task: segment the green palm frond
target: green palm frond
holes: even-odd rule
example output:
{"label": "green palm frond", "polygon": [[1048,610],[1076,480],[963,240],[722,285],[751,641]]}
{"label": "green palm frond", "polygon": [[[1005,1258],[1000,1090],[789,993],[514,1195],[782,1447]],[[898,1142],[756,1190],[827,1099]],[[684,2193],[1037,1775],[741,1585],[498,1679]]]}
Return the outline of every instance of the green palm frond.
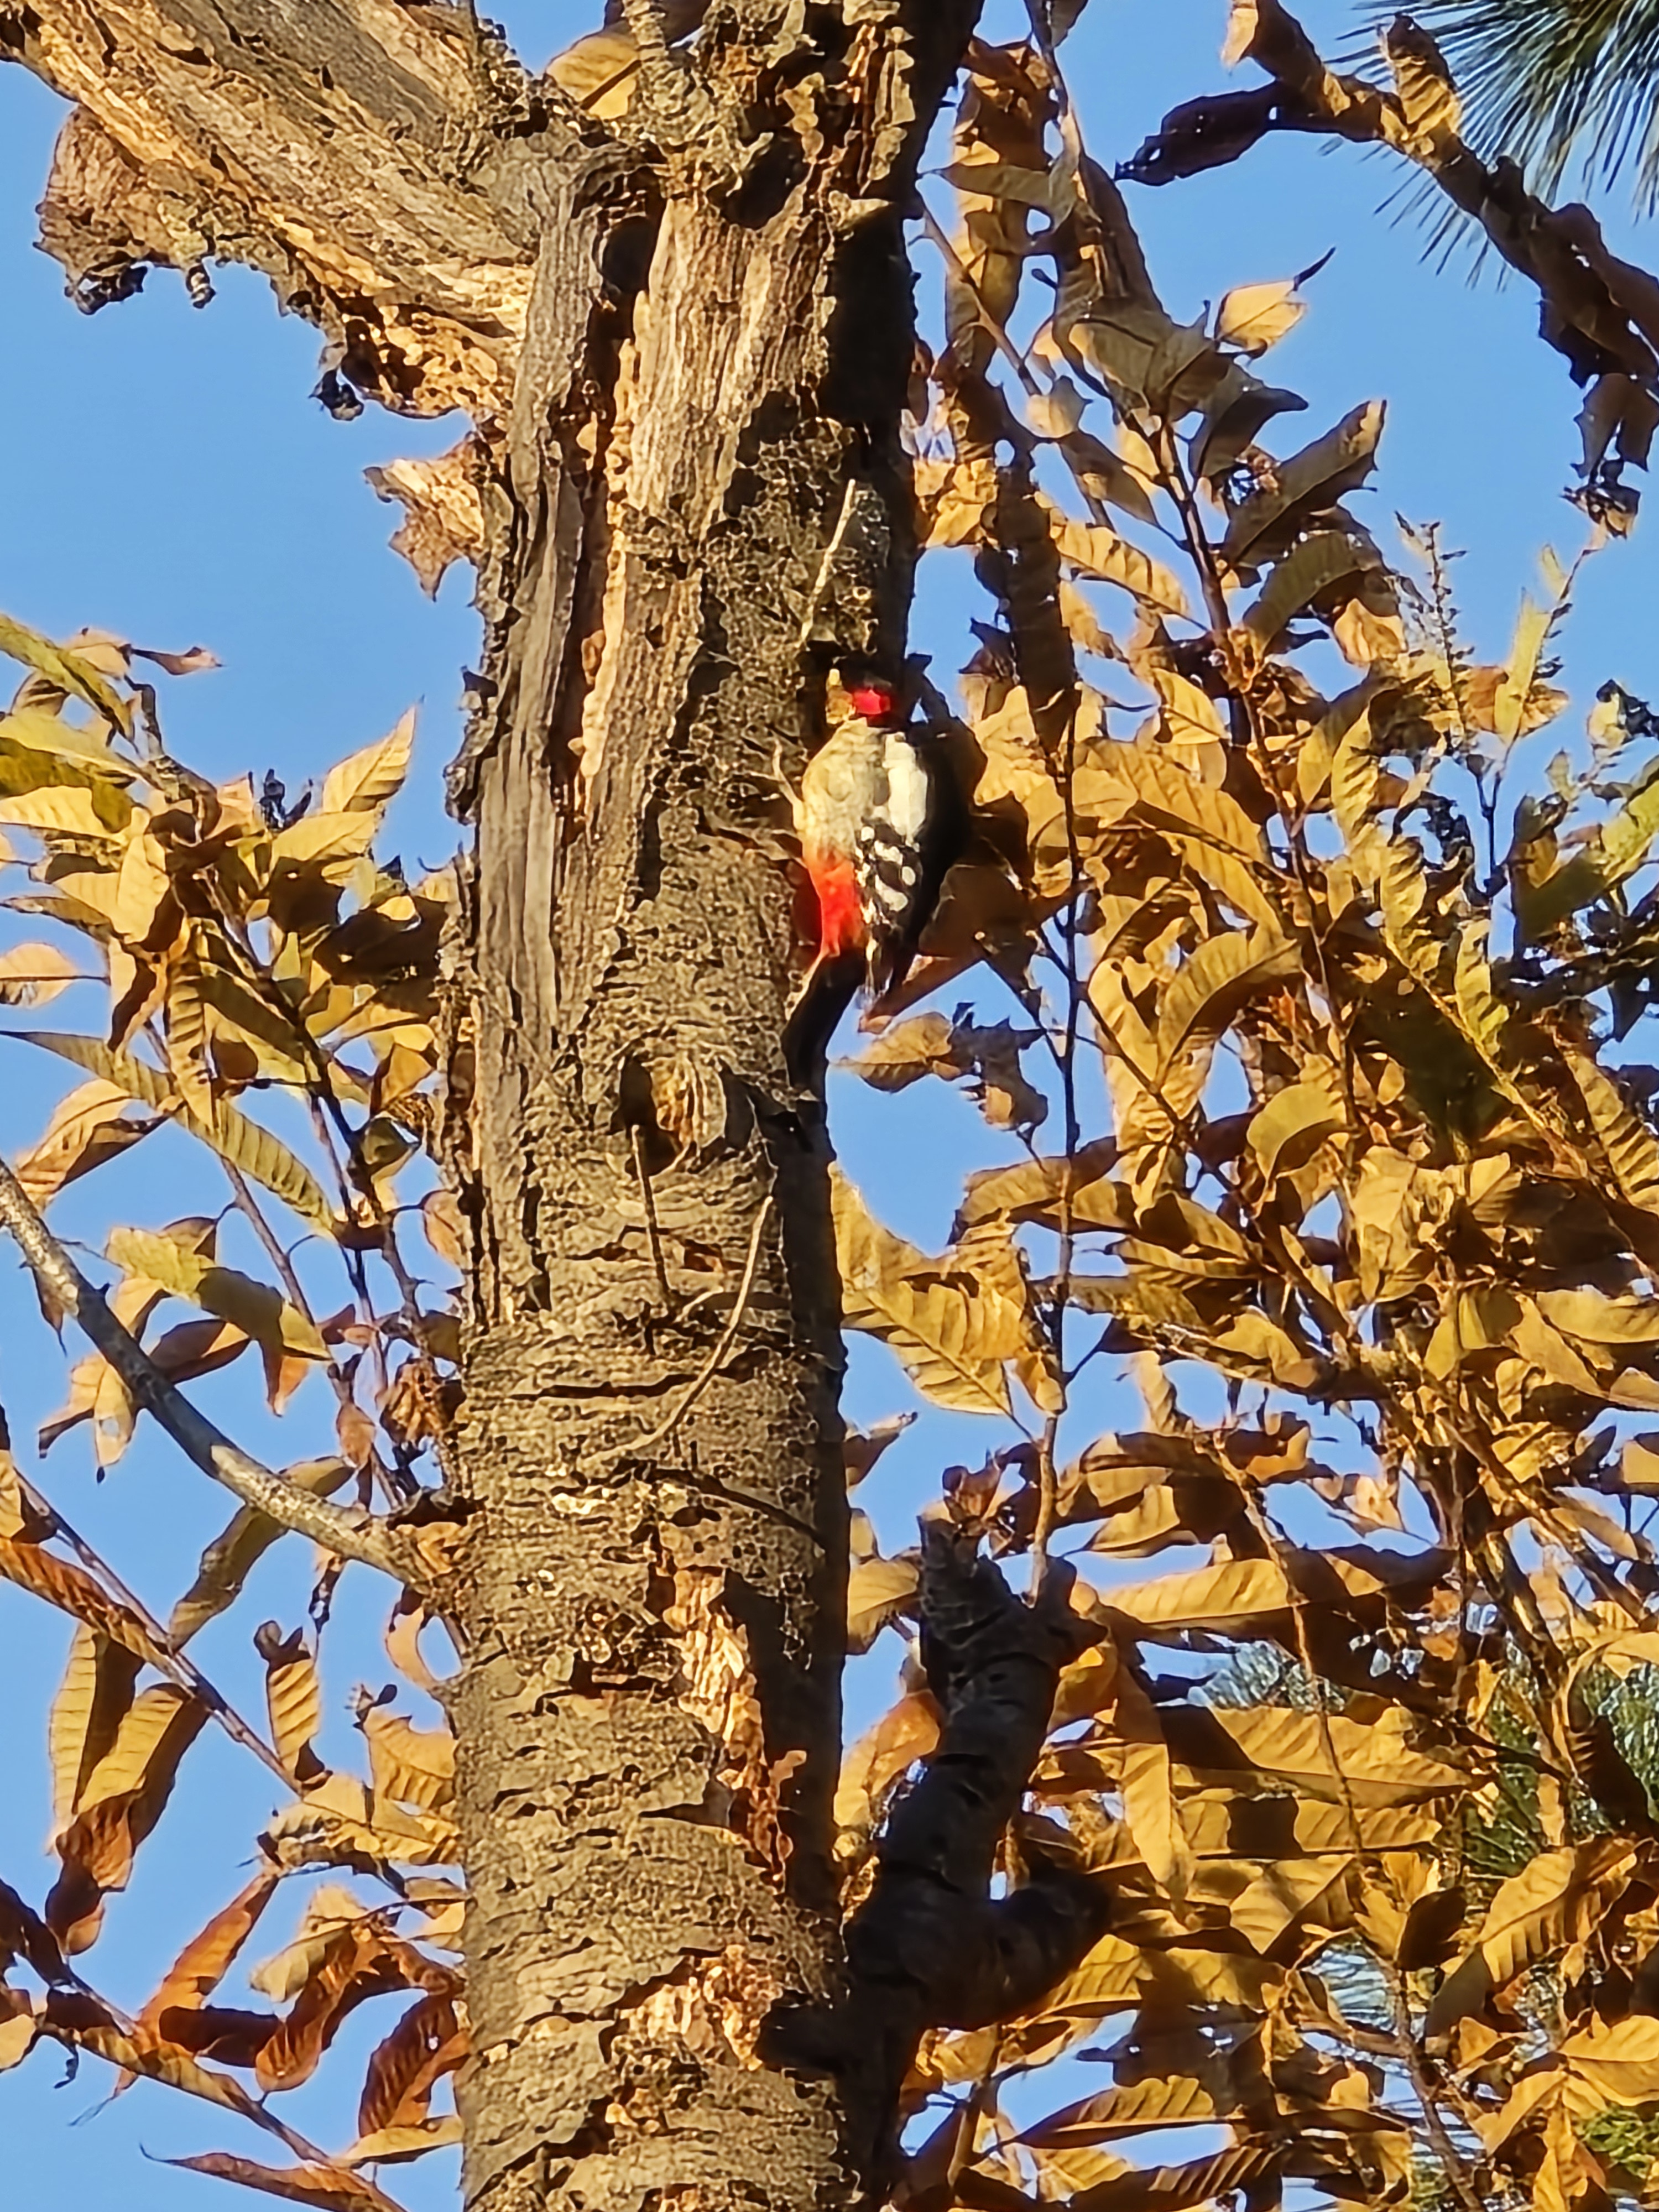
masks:
{"label": "green palm frond", "polygon": [[[1509,154],[1528,168],[1535,185],[1552,195],[1571,167],[1597,184],[1632,174],[1638,204],[1649,213],[1659,206],[1659,0],[1425,0],[1413,15],[1437,40],[1465,101],[1465,135],[1484,155]],[[1361,0],[1363,15],[1379,28],[1395,10]]]}

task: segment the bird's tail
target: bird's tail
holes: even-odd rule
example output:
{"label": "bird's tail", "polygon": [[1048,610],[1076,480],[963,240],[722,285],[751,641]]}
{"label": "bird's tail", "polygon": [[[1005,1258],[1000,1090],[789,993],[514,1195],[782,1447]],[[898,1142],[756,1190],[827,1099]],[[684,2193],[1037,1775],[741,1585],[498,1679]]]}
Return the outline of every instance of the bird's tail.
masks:
{"label": "bird's tail", "polygon": [[786,1022],[782,1038],[786,1065],[792,1084],[804,1089],[821,1087],[826,1070],[830,1047],[839,1023],[866,980],[866,963],[863,953],[851,951],[818,960],[808,974],[800,994]]}

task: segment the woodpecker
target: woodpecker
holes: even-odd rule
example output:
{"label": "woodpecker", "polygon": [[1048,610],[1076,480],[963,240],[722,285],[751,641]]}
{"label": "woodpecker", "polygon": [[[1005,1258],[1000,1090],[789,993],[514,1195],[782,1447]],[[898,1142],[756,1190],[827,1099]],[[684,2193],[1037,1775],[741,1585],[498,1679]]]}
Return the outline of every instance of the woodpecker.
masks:
{"label": "woodpecker", "polygon": [[860,987],[876,1004],[904,981],[949,872],[966,842],[964,809],[935,734],[910,726],[894,686],[882,678],[860,674],[845,686],[848,712],[806,766],[799,795],[792,794],[794,823],[814,907],[817,950],[786,1030],[785,1048],[792,1079],[805,1086],[821,1079],[835,1028]]}

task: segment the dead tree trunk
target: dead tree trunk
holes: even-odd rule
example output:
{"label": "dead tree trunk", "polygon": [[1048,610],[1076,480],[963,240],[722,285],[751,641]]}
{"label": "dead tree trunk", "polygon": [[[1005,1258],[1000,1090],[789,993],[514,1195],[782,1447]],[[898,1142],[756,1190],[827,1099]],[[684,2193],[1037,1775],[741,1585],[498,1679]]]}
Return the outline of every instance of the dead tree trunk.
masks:
{"label": "dead tree trunk", "polygon": [[329,336],[328,396],[471,414],[488,654],[454,796],[477,829],[450,1149],[476,1237],[461,1474],[476,1510],[460,1607],[471,1654],[453,1698],[471,1905],[466,2195],[474,2207],[824,2206],[846,2196],[837,2091],[761,2068],[753,2037],[775,1996],[824,1992],[839,1945],[829,1858],[845,1566],[836,1297],[817,1110],[787,1089],[780,1047],[792,942],[775,757],[796,763],[827,670],[842,653],[901,652],[913,556],[899,426],[914,343],[902,226],[921,143],[970,34],[978,0],[713,0],[690,55],[664,45],[657,0],[626,0],[639,65],[629,115],[607,126],[518,69],[464,5],[427,0],[35,0],[0,9],[0,46],[74,100],[43,214],[43,234],[88,307],[135,289],[145,266],[251,261]]}

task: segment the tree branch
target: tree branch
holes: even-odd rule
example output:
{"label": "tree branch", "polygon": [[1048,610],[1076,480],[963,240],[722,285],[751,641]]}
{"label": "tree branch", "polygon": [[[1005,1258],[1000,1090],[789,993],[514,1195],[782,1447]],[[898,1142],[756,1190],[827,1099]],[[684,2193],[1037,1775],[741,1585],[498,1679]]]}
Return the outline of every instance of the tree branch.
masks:
{"label": "tree branch", "polygon": [[866,2203],[884,2203],[896,2178],[899,2094],[927,2028],[988,2027],[1025,2012],[1077,1966],[1109,1926],[1112,1893],[1102,1880],[1021,1838],[1025,1881],[999,1899],[988,1894],[1009,1824],[1019,1809],[1048,1731],[1060,1671],[1092,1639],[1089,1628],[1070,1607],[1070,1563],[1054,1562],[1039,1597],[1030,1605],[1015,1596],[994,1564],[975,1558],[976,1537],[945,1522],[923,1517],[921,1644],[930,1688],[945,1712],[941,1737],[921,1779],[896,1804],[878,1846],[876,1881],[846,1928],[847,1993],[836,2010],[780,2007],[766,2025],[765,2054],[776,2064],[830,2071],[857,2087],[848,2104],[868,2118],[872,2132],[854,2146]]}
{"label": "tree branch", "polygon": [[331,373],[401,412],[432,416],[454,405],[487,413],[503,404],[529,301],[535,223],[528,197],[540,161],[581,154],[580,113],[531,102],[530,82],[503,49],[483,38],[467,10],[441,0],[414,9],[394,0],[40,0],[0,18],[0,49],[77,105],[61,136],[42,212],[42,243],[67,269],[72,297],[89,311],[138,289],[148,264],[182,270],[199,305],[211,294],[204,264],[214,259],[249,264],[269,274],[282,300],[327,332]]}
{"label": "tree branch", "polygon": [[281,1527],[418,1589],[425,1580],[416,1559],[382,1522],[362,1510],[340,1506],[299,1490],[246,1454],[198,1410],[165,1376],[107,1305],[101,1292],[82,1275],[28,1197],[8,1164],[0,1159],[0,1226],[10,1232],[40,1282],[76,1322],[139,1406],[146,1409],[199,1469]]}
{"label": "tree branch", "polygon": [[1117,174],[1144,185],[1160,185],[1232,162],[1273,131],[1312,131],[1385,146],[1419,166],[1456,207],[1478,222],[1498,254],[1539,289],[1541,336],[1565,358],[1576,383],[1595,386],[1583,416],[1584,488],[1574,495],[1593,517],[1627,527],[1637,495],[1621,481],[1624,465],[1644,466],[1659,416],[1659,282],[1609,252],[1595,216],[1581,204],[1553,209],[1528,190],[1520,166],[1504,155],[1486,163],[1460,135],[1461,111],[1452,76],[1434,40],[1407,15],[1396,16],[1383,35],[1383,52],[1395,81],[1391,89],[1328,69],[1302,26],[1279,0],[1255,0],[1249,39],[1237,58],[1252,59],[1274,80],[1267,88],[1194,100],[1174,110]]}

